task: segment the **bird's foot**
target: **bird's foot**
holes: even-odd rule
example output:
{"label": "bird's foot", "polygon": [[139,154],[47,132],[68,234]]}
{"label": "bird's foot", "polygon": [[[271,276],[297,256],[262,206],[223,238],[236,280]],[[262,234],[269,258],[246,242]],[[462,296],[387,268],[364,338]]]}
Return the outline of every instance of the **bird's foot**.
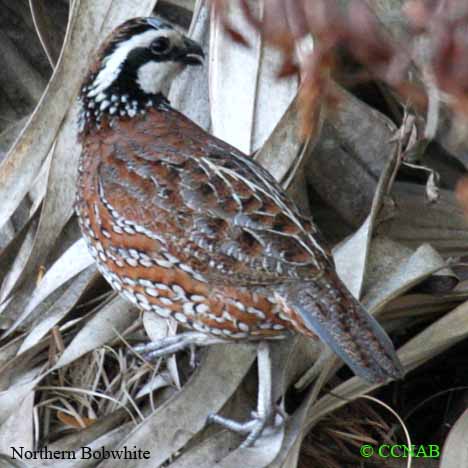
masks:
{"label": "bird's foot", "polygon": [[285,418],[280,408],[276,408],[272,400],[271,361],[268,342],[260,342],[257,347],[257,363],[259,380],[257,406],[257,411],[252,413],[253,418],[249,421],[242,423],[214,414],[209,416],[208,421],[219,424],[228,429],[243,434],[249,434],[240,447],[245,448],[253,445],[266,431],[274,429],[282,424]]}
{"label": "bird's foot", "polygon": [[133,347],[133,350],[142,355],[145,360],[152,361],[158,358],[170,355],[187,348],[190,348],[192,354],[191,363],[194,355],[193,351],[195,346],[205,346],[214,344],[225,343],[225,341],[218,338],[207,335],[203,333],[195,332],[186,332],[163,338],[155,342],[144,343]]}
{"label": "bird's foot", "polygon": [[225,428],[243,435],[247,434],[247,438],[243,442],[240,447],[245,448],[252,446],[262,435],[268,431],[272,431],[282,425],[284,421],[284,417],[280,411],[277,412],[273,410],[266,414],[260,415],[256,412],[252,412],[252,419],[246,422],[242,423],[214,414],[210,415],[208,418],[208,422],[218,424]]}

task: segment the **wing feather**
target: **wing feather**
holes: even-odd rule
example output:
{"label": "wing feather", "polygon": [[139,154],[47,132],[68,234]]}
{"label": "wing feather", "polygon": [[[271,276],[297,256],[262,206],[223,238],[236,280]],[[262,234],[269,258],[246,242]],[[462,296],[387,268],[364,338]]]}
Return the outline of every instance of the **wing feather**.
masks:
{"label": "wing feather", "polygon": [[[118,214],[166,238],[172,254],[214,282],[225,284],[264,284],[279,283],[295,278],[313,278],[326,266],[332,263],[330,254],[315,241],[316,229],[312,221],[301,216],[297,207],[285,194],[270,174],[249,157],[223,142],[207,134],[195,124],[173,110],[159,115],[151,114],[138,125],[138,135],[124,122],[114,129],[112,141],[104,141],[106,158],[99,171],[99,179],[105,198],[122,212]],[[153,120],[166,118],[166,127]],[[167,125],[173,125],[175,130],[168,132]]]}

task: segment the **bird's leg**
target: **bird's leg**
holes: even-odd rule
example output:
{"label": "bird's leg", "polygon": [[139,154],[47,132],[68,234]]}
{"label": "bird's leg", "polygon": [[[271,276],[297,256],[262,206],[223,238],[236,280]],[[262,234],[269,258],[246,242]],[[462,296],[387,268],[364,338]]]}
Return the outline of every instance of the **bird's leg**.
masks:
{"label": "bird's leg", "polygon": [[143,354],[144,358],[150,361],[160,357],[170,355],[189,347],[193,349],[194,346],[204,346],[223,343],[226,343],[226,340],[210,336],[204,333],[196,332],[187,332],[163,338],[157,341],[138,345],[133,348],[137,353]]}
{"label": "bird's leg", "polygon": [[240,423],[218,415],[210,415],[208,420],[221,425],[226,428],[239,433],[249,435],[240,447],[248,447],[254,444],[261,435],[266,426],[274,423],[275,413],[272,398],[272,383],[271,360],[268,342],[264,341],[258,345],[257,354],[258,378],[259,378],[258,389],[257,411],[253,413],[253,419],[244,423]]}

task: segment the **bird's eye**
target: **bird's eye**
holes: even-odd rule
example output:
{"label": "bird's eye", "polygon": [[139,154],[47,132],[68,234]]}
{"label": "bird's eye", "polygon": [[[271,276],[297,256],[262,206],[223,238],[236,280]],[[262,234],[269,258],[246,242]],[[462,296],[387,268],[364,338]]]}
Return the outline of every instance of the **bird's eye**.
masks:
{"label": "bird's eye", "polygon": [[169,39],[165,37],[160,37],[156,39],[151,43],[151,51],[156,54],[160,54],[163,53],[169,49],[170,43]]}

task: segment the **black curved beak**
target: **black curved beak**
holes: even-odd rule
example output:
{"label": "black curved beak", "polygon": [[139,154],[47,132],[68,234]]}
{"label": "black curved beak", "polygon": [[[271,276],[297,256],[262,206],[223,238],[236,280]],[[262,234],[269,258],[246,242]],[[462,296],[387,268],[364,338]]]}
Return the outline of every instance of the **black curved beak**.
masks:
{"label": "black curved beak", "polygon": [[203,51],[200,45],[196,42],[188,38],[184,38],[184,46],[183,51],[179,59],[183,64],[190,65],[203,65],[205,56]]}

